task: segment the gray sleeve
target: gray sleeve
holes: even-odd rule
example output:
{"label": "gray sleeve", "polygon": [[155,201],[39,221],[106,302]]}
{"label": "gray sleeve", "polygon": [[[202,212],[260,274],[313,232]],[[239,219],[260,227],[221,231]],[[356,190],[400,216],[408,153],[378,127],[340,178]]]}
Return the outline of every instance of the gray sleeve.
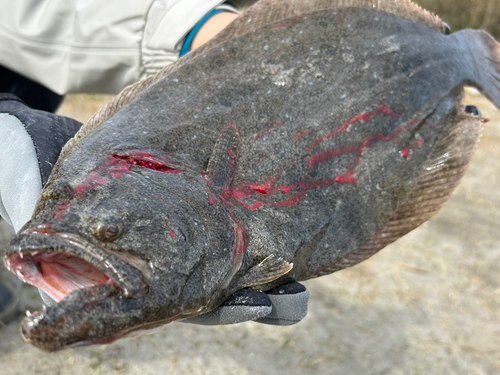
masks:
{"label": "gray sleeve", "polygon": [[50,0],[0,0],[0,64],[45,86],[60,95],[73,92],[108,93],[118,93],[125,87],[159,71],[165,66],[177,60],[183,39],[189,30],[206,14],[225,1],[221,0],[111,0],[107,1],[93,0],[82,1]]}

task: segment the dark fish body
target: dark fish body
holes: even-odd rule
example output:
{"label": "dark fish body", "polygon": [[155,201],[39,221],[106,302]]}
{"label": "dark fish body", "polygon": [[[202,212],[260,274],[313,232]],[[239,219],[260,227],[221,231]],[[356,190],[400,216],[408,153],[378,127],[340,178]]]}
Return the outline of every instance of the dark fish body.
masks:
{"label": "dark fish body", "polygon": [[[45,277],[43,270],[65,262],[54,257],[67,255],[71,261],[84,260],[92,277],[88,287],[68,287],[72,292],[57,305],[23,320],[23,336],[34,345],[50,352],[74,345],[109,342],[127,335],[212,310],[240,288],[253,287],[266,290],[294,279],[299,281],[327,274],[360,262],[431,217],[444,204],[465,171],[484,121],[463,112],[463,86],[468,83],[481,89],[499,106],[500,47],[487,33],[469,30],[446,36],[429,22],[420,22],[356,3],[355,6],[322,8],[271,22],[216,45],[172,70],[103,123],[90,131],[59,159],[31,222],[10,242],[5,263],[25,280],[52,290],[52,295],[62,300],[61,286]],[[248,24],[253,12],[238,21]],[[401,7],[412,5],[401,0]]]}

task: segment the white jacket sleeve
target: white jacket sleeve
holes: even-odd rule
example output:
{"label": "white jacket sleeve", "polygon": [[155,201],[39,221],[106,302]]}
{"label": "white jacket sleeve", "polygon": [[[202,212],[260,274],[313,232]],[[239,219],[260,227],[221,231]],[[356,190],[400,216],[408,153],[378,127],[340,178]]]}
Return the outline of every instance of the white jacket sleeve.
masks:
{"label": "white jacket sleeve", "polygon": [[160,70],[166,65],[177,60],[184,37],[201,18],[224,1],[220,0],[26,0],[0,0],[0,64],[45,86],[60,95],[75,92],[100,93],[117,93],[127,86]]}

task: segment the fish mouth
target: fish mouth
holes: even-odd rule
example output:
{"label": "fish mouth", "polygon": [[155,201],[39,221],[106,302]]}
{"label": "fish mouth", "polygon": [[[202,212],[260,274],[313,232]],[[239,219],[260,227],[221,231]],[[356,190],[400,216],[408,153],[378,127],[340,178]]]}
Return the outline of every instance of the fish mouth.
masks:
{"label": "fish mouth", "polygon": [[33,229],[27,229],[18,234],[8,245],[4,261],[6,267],[23,281],[40,289],[57,302],[60,302],[70,294],[81,289],[92,288],[104,285],[111,285],[116,287],[125,298],[142,298],[148,291],[148,286],[145,280],[144,267],[139,267],[137,259],[127,262],[126,257],[117,256],[116,251],[109,252],[74,234],[56,231],[46,226],[40,226]]}

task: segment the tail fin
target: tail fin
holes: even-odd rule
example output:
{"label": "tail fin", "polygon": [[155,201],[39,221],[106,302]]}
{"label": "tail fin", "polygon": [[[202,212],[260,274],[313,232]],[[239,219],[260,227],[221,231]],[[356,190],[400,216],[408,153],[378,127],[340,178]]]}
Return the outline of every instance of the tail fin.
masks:
{"label": "tail fin", "polygon": [[452,34],[459,38],[460,42],[465,44],[474,62],[473,72],[470,72],[471,76],[472,85],[480,89],[500,110],[500,45],[491,35],[484,31],[480,30],[465,30]]}

